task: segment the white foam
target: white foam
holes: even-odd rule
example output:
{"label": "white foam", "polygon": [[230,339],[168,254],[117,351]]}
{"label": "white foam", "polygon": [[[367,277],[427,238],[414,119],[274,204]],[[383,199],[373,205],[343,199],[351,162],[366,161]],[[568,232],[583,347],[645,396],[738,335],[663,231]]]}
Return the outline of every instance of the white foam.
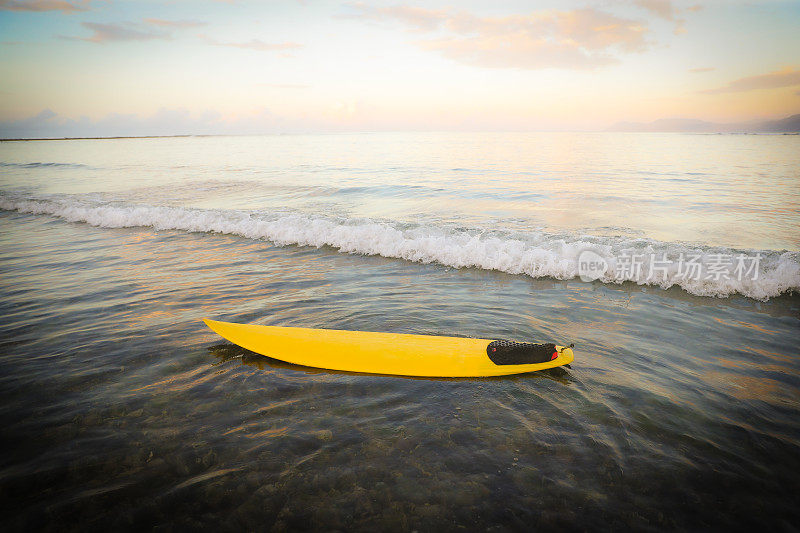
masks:
{"label": "white foam", "polygon": [[[631,282],[668,288],[676,285],[694,295],[724,297],[736,294],[763,300],[791,291],[800,292],[800,253],[699,247],[641,239],[559,236],[536,232],[526,234],[468,231],[432,225],[405,227],[399,223],[330,218],[300,214],[265,215],[246,211],[197,209],[95,201],[88,196],[55,195],[47,197],[23,197],[0,193],[0,208],[25,213],[49,215],[73,222],[81,222],[100,227],[115,228],[144,226],[160,230],[179,230],[193,232],[215,232],[271,241],[277,245],[330,246],[344,253],[375,255],[426,263],[436,263],[457,268],[471,267],[533,277],[550,277],[564,280],[578,277],[578,256],[585,250],[591,250],[606,261],[608,268],[599,280],[608,283]],[[756,276],[730,276],[717,279],[708,275],[717,254],[733,256],[744,252],[749,256],[761,255]],[[667,269],[651,271],[647,261],[636,271],[623,272],[618,269],[625,257],[633,254],[653,255],[660,260],[663,254],[673,262]],[[679,272],[678,259],[681,255],[697,255],[702,269],[699,276],[688,276]]]}

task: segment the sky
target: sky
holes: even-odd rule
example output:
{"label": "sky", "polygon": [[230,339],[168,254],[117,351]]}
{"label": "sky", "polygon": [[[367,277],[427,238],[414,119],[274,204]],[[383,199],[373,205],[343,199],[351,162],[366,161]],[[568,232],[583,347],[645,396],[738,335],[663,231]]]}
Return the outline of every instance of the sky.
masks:
{"label": "sky", "polygon": [[438,130],[604,130],[619,121],[647,122],[665,118],[692,118],[721,123],[782,118],[800,112],[800,0],[740,0],[441,1],[213,0],[0,0],[0,137],[28,137]]}

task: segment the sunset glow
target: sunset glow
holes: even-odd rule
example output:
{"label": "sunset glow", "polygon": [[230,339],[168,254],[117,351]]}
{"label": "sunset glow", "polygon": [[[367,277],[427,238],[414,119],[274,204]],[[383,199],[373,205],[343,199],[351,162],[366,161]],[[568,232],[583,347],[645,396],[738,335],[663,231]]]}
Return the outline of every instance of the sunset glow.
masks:
{"label": "sunset glow", "polygon": [[315,1],[102,2],[98,1],[4,0],[0,2],[0,135],[12,136],[130,135],[413,130],[604,130],[619,121],[650,121],[666,118],[690,118],[724,123],[782,118],[800,111],[800,3],[784,1],[732,2],[649,0],[598,2],[426,2],[422,3]]}

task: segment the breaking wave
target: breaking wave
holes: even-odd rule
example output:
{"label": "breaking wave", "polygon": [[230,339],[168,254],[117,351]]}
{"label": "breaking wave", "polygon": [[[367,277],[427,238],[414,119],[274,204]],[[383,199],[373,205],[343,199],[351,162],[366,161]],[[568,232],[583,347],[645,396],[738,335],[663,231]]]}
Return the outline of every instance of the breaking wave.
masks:
{"label": "breaking wave", "polygon": [[[434,263],[457,268],[470,267],[538,278],[573,279],[584,273],[578,263],[588,256],[604,267],[590,277],[606,283],[630,282],[667,288],[677,286],[694,295],[724,297],[739,294],[762,301],[789,292],[800,292],[800,253],[762,250],[737,250],[631,238],[558,235],[532,231],[525,233],[456,228],[442,225],[408,224],[392,221],[338,218],[294,213],[262,213],[255,211],[201,209],[101,201],[80,195],[58,195],[26,197],[0,193],[0,208],[4,210],[53,216],[71,222],[80,222],[105,228],[149,227],[159,230],[178,230],[190,232],[213,232],[266,240],[279,245],[330,246],[344,253],[374,255],[425,263]],[[729,260],[728,272],[721,271],[721,259]]]}

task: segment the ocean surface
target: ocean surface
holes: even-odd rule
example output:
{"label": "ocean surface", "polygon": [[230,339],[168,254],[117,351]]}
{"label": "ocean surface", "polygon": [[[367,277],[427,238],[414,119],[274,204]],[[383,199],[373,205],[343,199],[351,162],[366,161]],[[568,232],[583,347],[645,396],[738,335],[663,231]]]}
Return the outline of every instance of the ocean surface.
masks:
{"label": "ocean surface", "polygon": [[[120,530],[143,529],[433,531],[469,530],[800,529],[800,136],[589,133],[383,133],[365,134],[157,138],[0,142],[0,518],[5,530]],[[334,372],[295,366],[239,349],[205,328],[204,317],[245,323],[575,343],[575,361],[568,367],[504,378],[426,379]]]}

